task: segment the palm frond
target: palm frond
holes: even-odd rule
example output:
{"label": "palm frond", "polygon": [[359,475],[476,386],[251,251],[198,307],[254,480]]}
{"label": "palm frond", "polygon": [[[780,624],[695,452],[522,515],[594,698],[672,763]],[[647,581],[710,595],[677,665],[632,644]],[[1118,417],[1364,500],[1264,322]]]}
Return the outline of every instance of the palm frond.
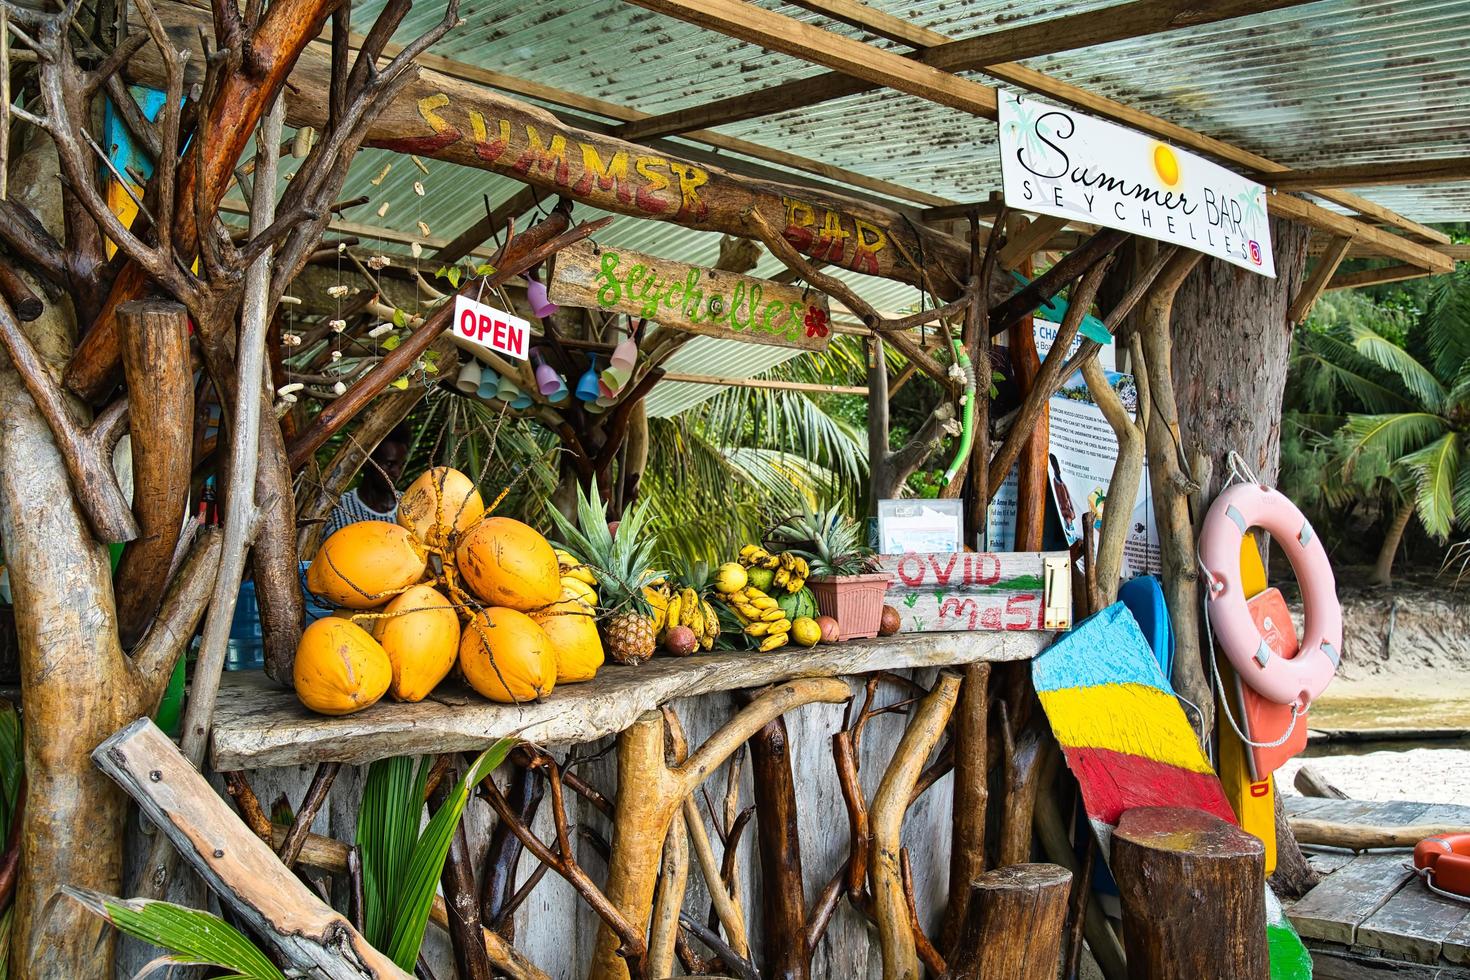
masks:
{"label": "palm frond", "polygon": [[1348,328],[1355,350],[1362,356],[1396,375],[1410,393],[1429,411],[1439,411],[1442,407],[1447,393],[1445,387],[1429,368],[1423,365],[1406,350],[1385,338],[1370,328],[1361,324],[1351,324]]}
{"label": "palm frond", "polygon": [[1415,452],[1402,457],[1398,462],[1415,476],[1415,507],[1421,522],[1428,533],[1442,541],[1447,539],[1453,527],[1465,515],[1456,513],[1456,486],[1463,479],[1462,472],[1464,460],[1459,434],[1450,431],[1434,442]]}
{"label": "palm frond", "polygon": [[226,980],[285,980],[285,975],[241,932],[222,919],[207,912],[157,900],[116,898],[85,889],[63,886],[63,892],[128,935],[170,951],[169,960],[177,964],[206,965],[227,970]]}
{"label": "palm frond", "polygon": [[1340,434],[1343,440],[1345,460],[1350,468],[1363,456],[1376,453],[1391,461],[1396,461],[1425,445],[1443,433],[1448,424],[1440,416],[1426,412],[1368,415],[1350,415]]}
{"label": "palm frond", "polygon": [[1451,378],[1463,372],[1466,364],[1470,364],[1470,275],[1464,266],[1459,266],[1454,274],[1438,277],[1431,292],[1424,316],[1426,339],[1436,374],[1442,378]]}

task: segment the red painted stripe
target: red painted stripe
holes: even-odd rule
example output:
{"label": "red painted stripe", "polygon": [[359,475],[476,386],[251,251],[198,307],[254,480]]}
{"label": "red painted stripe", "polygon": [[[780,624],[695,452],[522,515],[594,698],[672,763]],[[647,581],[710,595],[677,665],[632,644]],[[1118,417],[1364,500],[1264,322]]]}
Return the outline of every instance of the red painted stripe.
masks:
{"label": "red painted stripe", "polygon": [[1064,747],[1063,751],[1069,766],[1078,780],[1089,817],[1115,826],[1124,811],[1137,807],[1158,806],[1192,807],[1211,813],[1234,824],[1237,820],[1215,775],[1198,773],[1130,754],[1105,749]]}

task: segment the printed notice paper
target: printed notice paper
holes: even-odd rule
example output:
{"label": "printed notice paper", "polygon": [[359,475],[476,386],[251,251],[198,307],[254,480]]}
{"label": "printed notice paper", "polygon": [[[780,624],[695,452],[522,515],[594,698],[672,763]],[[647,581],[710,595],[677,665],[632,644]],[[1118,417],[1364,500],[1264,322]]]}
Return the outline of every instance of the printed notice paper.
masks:
{"label": "printed notice paper", "polygon": [[1264,187],[1209,161],[1130,129],[1036,101],[1014,91],[999,91],[999,136],[1005,204],[1023,211],[1068,218],[1101,225],[1176,244],[1217,257],[1262,275],[1275,278]]}

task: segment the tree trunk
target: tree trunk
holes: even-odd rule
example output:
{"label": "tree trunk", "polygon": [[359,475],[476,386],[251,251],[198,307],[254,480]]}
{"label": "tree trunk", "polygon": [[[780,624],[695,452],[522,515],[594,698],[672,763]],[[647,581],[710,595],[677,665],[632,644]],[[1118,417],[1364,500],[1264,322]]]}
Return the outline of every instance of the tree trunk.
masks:
{"label": "tree trunk", "polygon": [[[1195,472],[1204,485],[1198,499],[1211,502],[1230,475],[1226,455],[1232,449],[1251,465],[1262,482],[1275,485],[1279,459],[1281,406],[1287,372],[1292,330],[1286,311],[1304,281],[1308,227],[1274,218],[1270,226],[1278,278],[1270,279],[1214,259],[1204,259],[1176,293],[1172,310],[1173,376],[1182,439],[1187,459],[1208,461],[1208,473]],[[1278,836],[1278,865],[1299,866],[1306,863],[1290,833]],[[1196,527],[1203,515],[1194,514]]]}
{"label": "tree trunk", "polygon": [[1274,484],[1277,473],[1281,408],[1291,340],[1291,327],[1287,322],[1288,305],[1303,281],[1309,228],[1300,224],[1273,218],[1271,228],[1278,278],[1268,278],[1208,257],[1187,278],[1176,295],[1172,311],[1173,377],[1185,450],[1203,452],[1213,465],[1203,498],[1211,501],[1230,474],[1225,455],[1233,449],[1253,467],[1262,482]]}
{"label": "tree trunk", "polygon": [[1376,560],[1371,580],[1375,584],[1383,586],[1391,586],[1391,573],[1396,554],[1405,532],[1415,510],[1414,506],[1410,501],[1401,505],[1388,529]]}
{"label": "tree trunk", "polygon": [[1065,868],[1048,864],[1017,864],[981,874],[973,883],[966,919],[949,960],[953,980],[1053,980],[1057,977],[1072,874]]}
{"label": "tree trunk", "polygon": [[[118,894],[122,884],[121,835],[126,816],[125,797],[90,763],[91,748],[141,712],[127,661],[118,643],[107,549],[95,542],[74,500],[65,467],[48,426],[7,357],[0,352],[0,540],[7,558],[19,641],[22,702],[25,708],[24,755],[28,778],[11,950],[17,975],[29,977],[111,978],[116,932],[99,918],[69,900],[52,901],[63,883]],[[59,221],[57,162],[49,143],[38,141],[17,160],[10,180],[16,198],[46,222]],[[21,326],[42,358],[56,370],[65,364],[76,336],[71,303],[64,299],[48,304],[39,319]]]}

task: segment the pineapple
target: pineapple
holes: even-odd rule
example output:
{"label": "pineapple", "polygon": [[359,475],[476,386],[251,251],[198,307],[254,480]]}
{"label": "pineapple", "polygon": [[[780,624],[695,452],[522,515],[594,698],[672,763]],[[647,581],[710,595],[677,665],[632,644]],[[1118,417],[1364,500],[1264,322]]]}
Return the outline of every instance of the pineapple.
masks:
{"label": "pineapple", "polygon": [[558,544],[594,570],[600,589],[602,635],[607,652],[618,663],[636,665],[652,656],[656,648],[657,628],[656,613],[644,595],[643,586],[662,577],[663,573],[651,569],[652,536],[646,533],[647,500],[635,505],[621,520],[615,536],[609,531],[605,504],[594,484],[590,498],[578,487],[577,527],[553,508],[550,512],[563,540]]}
{"label": "pineapple", "polygon": [[801,511],[786,518],[766,536],[769,541],[791,549],[794,554],[808,561],[810,575],[814,577],[835,577],[865,574],[877,567],[873,550],[865,544],[866,532],[862,523],[844,514],[838,505],[823,511],[807,505]]}

